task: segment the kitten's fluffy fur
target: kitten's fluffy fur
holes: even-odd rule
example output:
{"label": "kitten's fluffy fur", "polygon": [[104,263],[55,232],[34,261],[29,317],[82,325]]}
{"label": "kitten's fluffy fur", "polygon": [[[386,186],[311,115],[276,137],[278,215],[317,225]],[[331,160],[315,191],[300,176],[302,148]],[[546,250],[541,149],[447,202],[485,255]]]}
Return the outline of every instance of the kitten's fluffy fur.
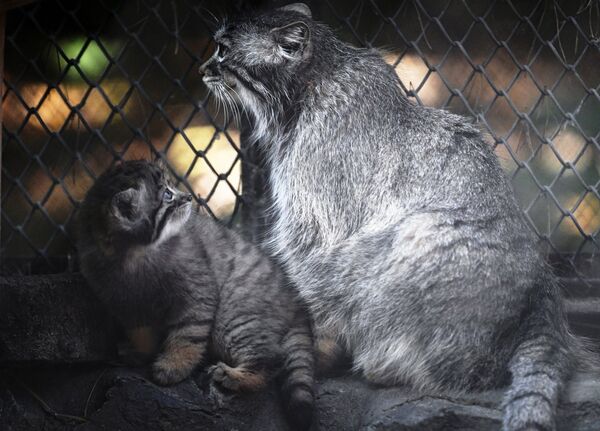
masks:
{"label": "kitten's fluffy fur", "polygon": [[[321,345],[328,346],[329,355],[342,348],[352,356],[354,365],[369,381],[386,385],[407,383],[425,391],[483,389],[513,381],[505,396],[504,430],[554,429],[554,413],[561,387],[574,366],[580,342],[568,332],[556,282],[538,249],[537,240],[527,225],[492,149],[485,143],[479,131],[459,116],[409,103],[399,87],[394,70],[375,51],[356,48],[337,39],[327,27],[313,20],[306,5],[296,4],[264,14],[227,23],[214,35],[220,50],[200,69],[208,86],[218,96],[237,103],[251,118],[252,137],[265,152],[274,212],[272,230],[266,247],[284,266],[312,311]],[[337,348],[325,341],[329,336],[338,342]]]}
{"label": "kitten's fluffy fur", "polygon": [[83,272],[94,291],[129,332],[142,350],[152,351],[152,340],[144,336],[148,327],[157,335],[163,346],[152,367],[155,380],[162,384],[172,384],[186,378],[199,363],[205,363],[209,352],[220,361],[210,369],[213,380],[231,390],[256,390],[262,388],[278,368],[283,368],[283,392],[286,407],[295,425],[306,428],[310,422],[313,400],[313,369],[312,342],[306,314],[274,265],[253,246],[234,233],[193,209],[191,195],[179,191],[170,185],[161,168],[145,162],[135,161],[121,164],[104,173],[89,191],[80,210],[79,253]]}

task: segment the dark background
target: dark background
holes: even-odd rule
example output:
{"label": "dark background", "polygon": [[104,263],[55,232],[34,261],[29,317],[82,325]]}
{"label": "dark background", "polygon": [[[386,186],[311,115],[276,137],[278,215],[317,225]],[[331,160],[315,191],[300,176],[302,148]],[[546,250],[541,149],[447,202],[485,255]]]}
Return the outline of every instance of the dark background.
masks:
{"label": "dark background", "polygon": [[[240,133],[207,94],[196,68],[211,53],[210,36],[222,16],[273,5],[279,2],[163,0],[98,1],[42,0],[8,12],[6,24],[2,151],[0,258],[3,272],[52,272],[74,269],[72,230],[76,207],[95,178],[117,159],[150,158],[160,151],[188,189],[217,217],[230,224],[240,223],[242,187],[240,174],[243,159],[252,167],[257,164],[240,141]],[[314,17],[333,26],[341,38],[357,45],[384,48],[386,60],[395,66],[407,95],[417,103],[444,108],[475,118],[486,132],[514,186],[519,201],[532,226],[544,242],[560,274],[578,277],[578,288],[589,291],[597,280],[600,221],[600,7],[599,1],[336,1],[310,2]]]}

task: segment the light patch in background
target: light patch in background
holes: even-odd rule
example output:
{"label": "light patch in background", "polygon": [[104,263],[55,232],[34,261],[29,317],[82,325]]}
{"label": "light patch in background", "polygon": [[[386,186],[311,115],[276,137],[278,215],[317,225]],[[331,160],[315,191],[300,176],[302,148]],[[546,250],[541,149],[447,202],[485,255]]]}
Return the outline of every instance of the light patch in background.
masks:
{"label": "light patch in background", "polygon": [[[166,154],[168,161],[180,176],[187,176],[187,180],[197,195],[206,200],[209,207],[213,213],[219,217],[227,216],[233,212],[236,198],[236,192],[241,195],[241,164],[236,148],[239,148],[239,132],[235,130],[227,130],[231,142],[223,132],[217,132],[213,125],[187,127],[183,132],[194,147],[193,149],[181,134],[176,135]],[[218,175],[226,175],[228,180],[220,179]],[[197,156],[197,152],[202,152],[204,156]]]}
{"label": "light patch in background", "polygon": [[[574,216],[584,233],[588,235],[596,235],[600,230],[600,199],[592,193],[587,193],[584,198],[578,206],[574,208],[578,201],[578,197],[573,197],[568,208],[571,208]],[[569,225],[573,235],[580,235],[579,231],[573,223]]]}
{"label": "light patch in background", "polygon": [[417,93],[422,102],[426,105],[431,106],[437,106],[441,104],[444,92],[441,91],[443,84],[441,80],[433,78],[432,74],[428,77],[429,70],[422,58],[414,54],[405,54],[395,66],[399,53],[386,53],[383,58],[387,63],[395,67],[395,71],[404,85],[409,90],[416,91],[427,77],[427,81]]}
{"label": "light patch in background", "polygon": [[[505,144],[496,145],[495,151],[504,170],[510,177],[518,168],[518,163],[526,162],[539,183],[550,186],[557,174],[564,170],[559,179],[560,191],[555,192],[558,200],[571,210],[573,217],[586,235],[598,235],[600,228],[600,201],[595,193],[586,190],[569,165],[573,165],[580,175],[593,170],[600,174],[600,152],[587,143],[580,131],[564,122],[551,101],[539,91],[528,74],[518,71],[513,62],[495,61],[486,66],[486,73],[497,89],[506,91],[512,103],[503,95],[497,95],[492,87],[480,76],[464,88],[457,88],[484,117],[497,138],[504,140]],[[413,53],[406,53],[399,59],[399,53],[387,52],[383,54],[386,62],[394,67],[399,78],[407,89],[415,91],[422,103],[428,106],[440,107],[444,105],[449,95],[449,90],[435,72],[431,72],[421,57]],[[570,249],[581,241],[581,233],[571,219],[567,218],[560,224],[558,234],[553,240],[559,248]],[[526,206],[541,192],[530,177],[524,182],[522,178],[531,176],[529,171],[522,169],[520,179],[514,184],[517,195],[521,197],[522,204]],[[535,78],[552,82],[552,61],[537,58],[539,69]],[[529,114],[541,134],[550,140],[550,144],[543,142],[527,122],[520,119],[515,109]],[[444,71],[446,78],[459,74],[470,73],[472,69],[465,70],[459,65]],[[474,64],[482,64],[483,58],[473,58]],[[577,206],[583,193],[587,194]],[[552,225],[546,229],[552,231]]]}
{"label": "light patch in background", "polygon": [[[110,61],[98,43],[85,37],[76,37],[71,39],[59,41],[59,45],[63,52],[71,61],[75,60],[79,69],[85,74],[87,78],[95,79],[99,78],[108,66]],[[79,72],[74,66],[66,64],[64,58],[59,57],[60,61],[59,64],[62,71],[67,66],[69,69],[66,75],[67,79],[81,80],[82,78]],[[101,45],[112,58],[116,51],[114,43],[104,41],[100,41]]]}
{"label": "light patch in background", "polygon": [[542,144],[543,146],[540,150],[540,155],[542,166],[546,171],[557,172],[568,164],[577,164],[577,170],[583,170],[588,168],[593,160],[593,153],[584,150],[586,143],[585,138],[577,131],[571,128],[565,128],[558,133],[556,137],[552,140],[552,148],[547,144]]}
{"label": "light patch in background", "polygon": [[[152,158],[151,146],[162,152],[170,141],[166,154],[168,160],[178,173],[186,178],[196,194],[208,201],[208,206],[220,219],[229,216],[234,208],[237,194],[241,193],[240,175],[241,165],[238,159],[239,135],[238,131],[228,131],[231,141],[221,132],[207,149],[216,132],[208,117],[201,115],[189,122],[192,108],[187,98],[178,93],[164,103],[165,116],[191,141],[191,147],[180,133],[172,139],[173,128],[158,115],[153,114],[145,124],[155,102],[130,91],[132,85],[109,60],[98,43],[113,57],[124,42],[99,40],[86,44],[86,38],[78,37],[58,42],[68,58],[76,61],[80,72],[62,57],[52,66],[55,72],[68,71],[57,83],[60,92],[41,81],[21,80],[7,72],[6,81],[14,85],[22,100],[9,88],[3,102],[5,128],[17,134],[25,148],[35,154],[49,138],[47,132],[60,133],[66,144],[82,152],[82,159],[69,167],[72,157],[60,142],[50,141],[46,153],[59,155],[43,168],[35,163],[20,177],[35,204],[43,207],[54,222],[64,223],[74,207],[67,194],[75,201],[81,200],[94,180],[84,165],[96,176],[113,162],[113,154],[103,147],[107,144],[125,159]],[[542,192],[533,180],[532,175],[544,186],[550,186],[554,197],[542,197],[529,213],[540,232],[551,233],[555,224],[560,224],[551,240],[560,250],[572,251],[581,243],[582,236],[570,217],[565,217],[552,201],[555,197],[562,208],[569,210],[586,235],[596,235],[600,227],[600,203],[595,190],[600,172],[600,151],[566,120],[551,97],[542,95],[531,79],[501,52],[489,63],[479,54],[472,56],[473,64],[484,67],[487,79],[478,71],[468,83],[464,74],[473,72],[469,64],[452,58],[441,64],[443,56],[433,53],[425,57],[436,71],[430,71],[422,58],[414,52],[401,53],[388,51],[383,58],[394,67],[405,88],[416,92],[419,100],[427,106],[439,107],[447,104],[450,111],[466,113],[460,98],[452,96],[441,76],[467,99],[474,112],[486,121],[497,139],[506,142],[494,147],[508,175],[515,174],[513,181],[520,204],[525,208]],[[551,87],[556,80],[556,61],[538,56],[533,66],[536,78]],[[17,223],[32,209],[16,189],[2,208]],[[81,123],[70,107],[78,107],[86,123],[105,138],[105,144],[94,138]],[[42,236],[36,218],[24,227],[31,238]],[[144,89],[162,89],[166,82],[152,77],[142,84]],[[108,75],[91,90],[83,77],[97,82],[109,67]],[[25,163],[27,152],[14,151],[14,162]],[[560,103],[569,103],[568,92],[558,93],[553,96]],[[11,156],[10,147],[18,144],[8,139],[5,148],[5,156]],[[595,137],[597,128],[589,127],[582,132]],[[134,137],[129,126],[140,127],[141,134]],[[574,163],[578,177],[572,169],[565,169],[563,163]],[[165,92],[148,93],[149,97],[163,97]],[[120,112],[113,112],[109,104],[120,106]],[[529,114],[527,122],[515,110]],[[6,162],[5,169],[9,172],[15,163]],[[536,135],[529,121],[536,127],[542,138]],[[45,236],[53,233],[51,226],[46,228]],[[492,85],[507,94],[498,94]],[[218,175],[227,173],[227,182]],[[189,93],[195,89],[188,81]],[[524,161],[529,169],[519,166]],[[573,92],[572,100],[580,97]],[[206,152],[198,158],[197,152]],[[564,110],[573,109],[567,104]],[[588,116],[593,109],[584,112]]]}
{"label": "light patch in background", "polygon": [[[104,96],[96,88],[86,95],[89,88],[85,82],[64,82],[59,85],[62,95],[55,89],[48,89],[48,85],[41,83],[26,83],[19,87],[18,91],[28,107],[32,107],[46,127],[44,128],[35,114],[31,115],[27,125],[28,132],[45,132],[46,128],[51,132],[57,132],[78,126],[79,117],[72,114],[72,107],[83,103],[80,107],[80,114],[90,127],[101,127],[111,113],[111,109]],[[11,130],[17,129],[27,114],[27,109],[22,103],[12,96],[10,92],[3,111],[5,127]],[[117,104],[130,87],[125,80],[103,80],[102,89],[107,99],[113,104]],[[132,104],[127,104],[121,108],[124,114],[129,113]]]}

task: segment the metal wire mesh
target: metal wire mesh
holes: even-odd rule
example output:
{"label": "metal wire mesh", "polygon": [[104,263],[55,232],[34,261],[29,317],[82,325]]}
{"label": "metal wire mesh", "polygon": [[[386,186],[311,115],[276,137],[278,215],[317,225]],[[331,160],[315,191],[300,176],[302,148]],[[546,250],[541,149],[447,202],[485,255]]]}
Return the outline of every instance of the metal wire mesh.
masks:
{"label": "metal wire mesh", "polygon": [[[4,260],[15,257],[51,259],[72,254],[71,226],[77,205],[98,174],[117,159],[149,157],[160,152],[185,184],[215,216],[234,221],[241,202],[240,161],[253,162],[239,145],[239,131],[212,105],[196,71],[207,51],[215,21],[209,9],[219,15],[223,12],[216,2],[144,0],[133,2],[48,0],[9,12],[6,40],[2,184],[2,256]],[[489,133],[502,163],[513,182],[519,200],[530,223],[565,270],[577,273],[587,282],[593,276],[592,265],[600,246],[600,0],[565,1],[457,1],[409,0],[397,2],[369,0],[355,1],[328,0],[311,4],[314,16],[333,25],[344,39],[363,46],[385,48],[385,59],[396,68],[406,94],[418,103],[444,108],[474,117]]]}
{"label": "metal wire mesh", "polygon": [[237,130],[229,129],[223,116],[211,116],[205,107],[209,101],[197,73],[198,64],[209,45],[211,30],[206,20],[214,20],[198,2],[103,2],[91,5],[87,2],[52,1],[39,3],[9,12],[6,45],[5,91],[3,102],[5,117],[3,131],[4,162],[2,168],[2,240],[3,258],[37,256],[48,262],[52,257],[67,255],[73,251],[72,226],[78,203],[97,176],[116,160],[155,157],[159,153],[167,159],[185,187],[192,191],[213,215],[236,216],[240,194],[239,173],[240,155]]}

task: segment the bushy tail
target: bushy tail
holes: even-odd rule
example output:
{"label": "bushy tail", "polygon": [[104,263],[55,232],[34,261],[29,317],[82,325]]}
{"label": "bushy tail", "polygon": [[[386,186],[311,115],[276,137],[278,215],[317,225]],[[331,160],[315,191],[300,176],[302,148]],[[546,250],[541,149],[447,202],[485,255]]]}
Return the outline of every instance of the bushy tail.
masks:
{"label": "bushy tail", "polygon": [[527,430],[548,431],[555,430],[555,414],[559,396],[566,380],[577,367],[584,364],[587,353],[583,343],[568,331],[565,314],[555,280],[549,279],[544,287],[540,288],[530,300],[530,311],[523,323],[521,342],[517,347],[509,365],[512,376],[512,383],[505,395],[503,405],[504,410],[503,431],[522,431]]}
{"label": "bushy tail", "polygon": [[284,337],[283,346],[286,356],[282,376],[282,391],[284,406],[289,423],[296,430],[306,430],[310,428],[314,411],[314,357],[311,330],[306,318],[299,315],[296,319],[295,324]]}

